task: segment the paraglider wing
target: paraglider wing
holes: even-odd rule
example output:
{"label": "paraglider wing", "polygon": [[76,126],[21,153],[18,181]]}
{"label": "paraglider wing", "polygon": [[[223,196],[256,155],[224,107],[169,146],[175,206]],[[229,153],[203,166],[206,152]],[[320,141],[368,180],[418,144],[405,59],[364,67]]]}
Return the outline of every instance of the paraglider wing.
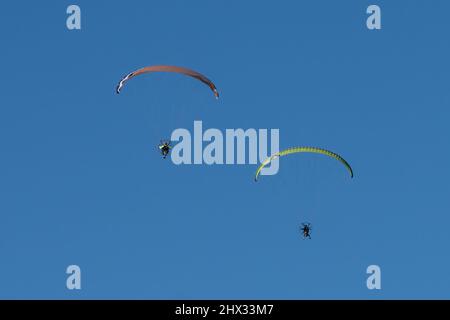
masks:
{"label": "paraglider wing", "polygon": [[195,71],[185,68],[181,67],[160,65],[158,66],[151,66],[142,68],[130,73],[121,79],[119,83],[116,88],[116,93],[119,94],[126,81],[138,75],[146,73],[159,72],[171,72],[183,74],[194,78],[200,81],[209,86],[218,100],[219,94],[214,84],[208,78],[201,74]]}
{"label": "paraglider wing", "polygon": [[271,162],[275,158],[295,153],[299,153],[303,152],[310,153],[316,153],[326,155],[335,159],[341,162],[349,171],[352,179],[353,177],[353,171],[351,167],[346,160],[337,154],[327,150],[319,148],[311,147],[293,147],[276,153],[268,158],[264,160],[258,168],[255,175],[255,181],[257,181],[259,175],[262,169]]}

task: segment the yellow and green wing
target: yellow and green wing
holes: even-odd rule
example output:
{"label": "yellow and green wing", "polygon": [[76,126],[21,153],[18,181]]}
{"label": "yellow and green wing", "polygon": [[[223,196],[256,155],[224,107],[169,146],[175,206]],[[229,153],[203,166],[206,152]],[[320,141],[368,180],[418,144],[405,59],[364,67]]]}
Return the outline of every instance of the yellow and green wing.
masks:
{"label": "yellow and green wing", "polygon": [[347,168],[350,174],[353,179],[353,171],[351,167],[347,161],[337,154],[333,152],[324,149],[313,147],[292,147],[294,148],[289,148],[274,154],[263,161],[257,169],[255,176],[255,181],[257,181],[259,175],[262,169],[271,162],[274,158],[283,156],[295,153],[316,153],[326,155],[335,159],[339,161]]}

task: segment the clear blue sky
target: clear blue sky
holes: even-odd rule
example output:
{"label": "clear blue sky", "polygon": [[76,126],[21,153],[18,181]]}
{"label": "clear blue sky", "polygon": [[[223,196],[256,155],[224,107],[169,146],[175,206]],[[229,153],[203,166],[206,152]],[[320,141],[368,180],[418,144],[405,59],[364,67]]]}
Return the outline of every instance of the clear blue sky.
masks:
{"label": "clear blue sky", "polygon": [[[450,2],[444,1],[198,1],[75,1],[82,9],[82,31],[68,31],[66,23],[68,1],[4,2],[0,14],[1,68],[0,123],[0,298],[268,298],[287,299],[332,298],[450,298],[450,187],[449,112]],[[356,173],[353,181],[339,163],[318,155],[300,155],[283,158],[278,175],[262,177],[257,184],[252,179],[256,165],[176,166],[159,156],[154,146],[177,126],[192,129],[193,120],[202,120],[205,128],[280,128],[280,146],[310,145],[330,149],[347,158]],[[181,65],[201,71],[215,82],[222,96],[217,102],[206,86],[186,77],[163,74],[135,78],[118,97],[113,91],[120,77],[135,68],[156,64]],[[369,31],[365,25],[367,6],[374,3],[382,7],[382,31]],[[67,265],[78,264],[82,271],[82,291],[70,291],[65,288]],[[382,291],[369,291],[366,287],[366,268],[375,263],[382,269]],[[313,223],[312,241],[302,240],[297,228],[303,220]]]}

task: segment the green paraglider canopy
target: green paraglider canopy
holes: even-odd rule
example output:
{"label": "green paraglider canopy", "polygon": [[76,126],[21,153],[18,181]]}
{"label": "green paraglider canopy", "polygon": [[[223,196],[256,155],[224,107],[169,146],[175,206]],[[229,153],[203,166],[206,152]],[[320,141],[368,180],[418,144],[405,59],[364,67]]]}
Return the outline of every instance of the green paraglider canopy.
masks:
{"label": "green paraglider canopy", "polygon": [[353,171],[351,167],[346,160],[337,154],[333,152],[324,149],[313,147],[303,147],[295,147],[286,149],[282,151],[276,153],[264,160],[261,164],[257,169],[255,176],[255,181],[257,181],[259,175],[262,169],[267,165],[274,159],[278,157],[285,156],[290,154],[299,153],[316,153],[326,155],[335,159],[339,161],[347,168],[350,174],[353,179]]}

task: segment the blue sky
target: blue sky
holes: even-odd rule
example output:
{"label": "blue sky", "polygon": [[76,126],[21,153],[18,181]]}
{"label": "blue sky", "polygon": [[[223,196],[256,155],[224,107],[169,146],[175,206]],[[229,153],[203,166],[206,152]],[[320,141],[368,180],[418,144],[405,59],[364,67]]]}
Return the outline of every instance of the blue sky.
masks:
{"label": "blue sky", "polygon": [[[448,254],[450,213],[450,151],[448,147],[450,93],[448,83],[450,47],[448,14],[450,7],[448,1],[334,1],[175,1],[76,1],[82,11],[82,30],[70,31],[65,28],[67,1],[5,2],[0,13],[1,46],[0,149],[0,298],[122,298],[126,299],[193,298],[337,299],[450,298],[450,258]],[[278,175],[263,177],[257,184],[251,179],[257,165],[193,165],[177,166],[159,156],[154,146],[177,127],[192,129],[194,120],[202,120],[204,128],[280,128],[280,148],[308,144],[333,150],[349,161],[356,175],[353,180],[339,163],[317,155],[300,155],[282,158]],[[161,74],[132,79],[119,97],[113,91],[121,76],[139,67],[155,64],[183,65],[202,72],[214,81],[222,96],[217,102],[205,86],[184,76]],[[67,291],[65,268],[74,263],[82,269],[82,291]],[[366,28],[366,7],[377,3],[382,9],[382,30],[372,32]],[[365,269],[373,263],[382,267],[382,291],[367,290]],[[297,229],[302,221],[312,222],[314,228],[311,241],[303,241]]]}

